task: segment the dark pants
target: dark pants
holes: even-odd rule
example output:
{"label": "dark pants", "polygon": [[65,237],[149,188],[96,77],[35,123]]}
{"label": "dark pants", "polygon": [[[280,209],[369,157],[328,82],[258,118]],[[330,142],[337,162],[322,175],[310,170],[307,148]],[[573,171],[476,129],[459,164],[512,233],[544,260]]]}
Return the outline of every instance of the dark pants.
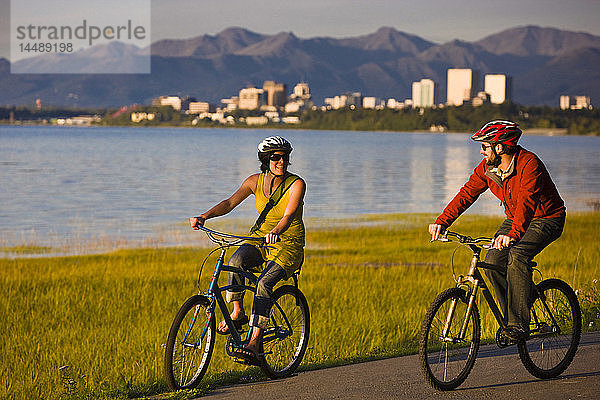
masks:
{"label": "dark pants", "polygon": [[[254,246],[248,244],[244,244],[238,248],[229,261],[229,265],[241,268],[250,272],[260,272],[253,303],[252,314],[250,318],[250,326],[255,326],[265,329],[269,320],[269,313],[273,303],[272,298],[273,289],[276,284],[283,279],[288,279],[285,270],[275,262],[271,261],[267,263],[265,269],[260,271],[265,262],[259,250]],[[228,272],[228,285],[244,285],[245,278],[237,273]],[[234,301],[242,301],[244,296],[244,291],[227,291],[227,299],[229,302]]]}
{"label": "dark pants", "polygon": [[[530,264],[531,260],[547,246],[562,234],[565,221],[564,217],[558,218],[540,218],[532,220],[529,226],[520,241],[509,247],[501,250],[493,249],[489,250],[485,258],[486,262],[501,267],[504,271],[486,270],[485,272],[493,287],[501,307],[506,323],[510,326],[519,326],[528,332],[530,319],[529,306],[532,284],[532,270]],[[512,227],[512,221],[507,219],[501,225],[495,235],[506,235]]]}

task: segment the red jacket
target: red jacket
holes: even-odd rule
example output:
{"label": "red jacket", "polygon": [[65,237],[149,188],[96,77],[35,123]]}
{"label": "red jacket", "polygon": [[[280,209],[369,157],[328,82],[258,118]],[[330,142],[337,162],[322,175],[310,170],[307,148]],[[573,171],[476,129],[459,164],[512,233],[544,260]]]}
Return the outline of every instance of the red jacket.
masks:
{"label": "red jacket", "polygon": [[560,217],[566,215],[566,208],[549,174],[541,160],[534,154],[524,149],[519,146],[515,155],[513,172],[503,180],[488,167],[485,159],[477,166],[467,182],[447,206],[438,218],[435,223],[448,227],[477,199],[479,195],[489,188],[496,197],[501,200],[505,208],[506,217],[512,221],[512,228],[507,235],[519,241],[528,227],[532,219]]}

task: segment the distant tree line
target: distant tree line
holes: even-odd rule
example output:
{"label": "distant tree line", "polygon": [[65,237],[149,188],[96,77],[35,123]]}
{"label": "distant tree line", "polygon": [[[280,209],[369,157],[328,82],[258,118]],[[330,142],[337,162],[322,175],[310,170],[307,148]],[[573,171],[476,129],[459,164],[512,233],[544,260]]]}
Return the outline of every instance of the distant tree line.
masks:
{"label": "distant tree line", "polygon": [[348,109],[335,110],[326,112],[318,111],[307,111],[302,116],[302,122],[298,127],[309,129],[362,130],[416,131],[427,130],[441,130],[459,132],[471,132],[492,119],[506,119],[519,123],[523,129],[566,129],[568,134],[581,135],[600,135],[600,110],[561,110],[556,108],[520,106],[515,104],[507,104],[497,105],[487,104],[476,107],[468,105],[457,107],[394,110],[390,109],[379,110],[361,109],[352,110]]}
{"label": "distant tree line", "polygon": [[96,115],[104,115],[107,111],[104,109],[90,109],[72,108],[50,107],[43,107],[41,110],[34,107],[20,106],[6,106],[4,107],[0,107],[0,121],[7,122],[12,118],[16,121],[23,121],[40,122],[44,120],[49,120],[55,118],[68,118],[80,115],[87,115],[91,114]]}
{"label": "distant tree line", "polygon": [[[533,106],[523,106],[512,103],[499,105],[487,104],[476,107],[469,105],[419,109],[391,109],[375,110],[369,109],[309,110],[299,114],[301,123],[296,125],[290,125],[269,123],[266,127],[278,127],[329,130],[347,130],[430,131],[470,132],[492,119],[506,119],[518,122],[523,129],[565,129],[567,134],[600,136],[600,110],[561,110],[557,108]],[[168,106],[156,107],[144,106],[122,112],[115,109],[99,109],[45,108],[40,110],[30,107],[16,107],[0,107],[0,121],[6,123],[12,118],[16,121],[40,122],[54,118],[66,118],[84,114],[94,114],[102,116],[101,125],[124,125],[147,126],[165,125],[192,126],[192,120],[197,119],[197,115],[189,115],[179,112]],[[153,112],[156,118],[135,123],[131,121],[131,111],[140,112]],[[223,125],[206,118],[195,121],[194,127],[214,127]],[[237,122],[241,116],[260,115],[256,112],[242,111],[237,110],[231,114]],[[237,127],[244,127],[244,124],[238,123]]]}

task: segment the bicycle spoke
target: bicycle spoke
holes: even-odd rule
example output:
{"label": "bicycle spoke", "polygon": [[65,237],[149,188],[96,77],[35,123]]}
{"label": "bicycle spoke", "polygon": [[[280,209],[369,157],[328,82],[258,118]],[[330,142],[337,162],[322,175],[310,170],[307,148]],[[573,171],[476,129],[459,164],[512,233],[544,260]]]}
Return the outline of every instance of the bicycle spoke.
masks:
{"label": "bicycle spoke", "polygon": [[295,370],[301,361],[307,346],[309,330],[309,320],[308,307],[302,294],[295,288],[291,286],[281,286],[273,296],[276,303],[272,308],[270,320],[263,343],[265,366],[264,370],[271,377],[280,377],[288,375]]}
{"label": "bicycle spoke", "polygon": [[213,350],[215,328],[214,317],[206,312],[208,301],[204,296],[193,296],[182,306],[175,319],[168,338],[165,359],[165,368],[168,386],[173,389],[193,388],[199,383],[206,371]]}
{"label": "bicycle spoke", "polygon": [[536,298],[532,307],[532,314],[535,318],[531,326],[532,336],[525,344],[519,344],[519,353],[523,363],[530,373],[539,378],[551,378],[557,376],[567,368],[571,361],[578,346],[581,330],[581,320],[579,306],[575,295],[567,284],[557,279],[550,279],[537,285],[543,293],[543,296]]}
{"label": "bicycle spoke", "polygon": [[[479,343],[479,316],[476,307],[473,308],[464,333],[464,337],[460,340],[460,333],[464,320],[467,305],[458,295],[465,292],[459,289],[449,289],[438,296],[428,311],[422,329],[420,347],[420,353],[422,368],[428,381],[437,389],[445,390],[454,388],[464,381],[474,363]],[[453,309],[451,305],[453,301],[457,301],[449,325],[448,322],[448,315]],[[445,329],[447,335],[443,335]]]}

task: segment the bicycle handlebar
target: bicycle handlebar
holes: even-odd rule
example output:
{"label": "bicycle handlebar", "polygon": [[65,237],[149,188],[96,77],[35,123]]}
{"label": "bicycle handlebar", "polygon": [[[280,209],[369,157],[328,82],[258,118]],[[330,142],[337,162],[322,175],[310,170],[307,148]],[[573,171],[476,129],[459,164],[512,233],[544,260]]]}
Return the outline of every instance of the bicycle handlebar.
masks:
{"label": "bicycle handlebar", "polygon": [[209,238],[209,239],[218,244],[222,245],[226,245],[230,246],[235,245],[243,241],[253,241],[260,242],[261,247],[265,245],[265,237],[256,237],[236,235],[217,231],[210,229],[198,224],[194,227],[205,232]]}
{"label": "bicycle handlebar", "polygon": [[[447,230],[445,230],[442,234],[437,240],[444,242],[457,242],[462,244],[471,245],[475,245],[484,249],[488,249],[492,248],[493,238],[487,237],[482,237],[472,238],[472,237]],[[455,238],[457,240],[451,240]]]}

